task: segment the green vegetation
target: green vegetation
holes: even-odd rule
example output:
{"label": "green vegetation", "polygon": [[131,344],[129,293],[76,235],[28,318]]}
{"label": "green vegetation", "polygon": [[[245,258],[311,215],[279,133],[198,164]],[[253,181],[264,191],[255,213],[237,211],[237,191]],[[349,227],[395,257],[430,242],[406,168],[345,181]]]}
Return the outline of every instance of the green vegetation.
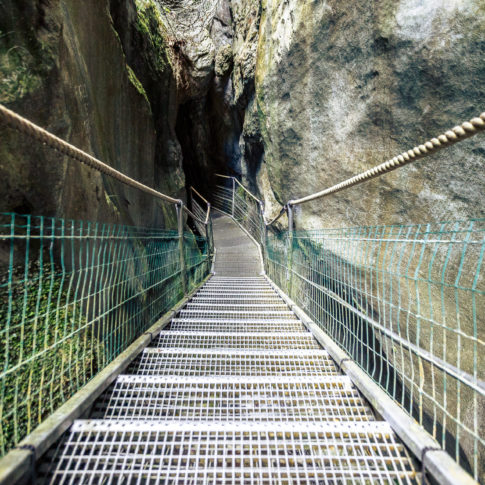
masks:
{"label": "green vegetation", "polygon": [[166,50],[166,43],[164,37],[165,27],[159,10],[156,4],[153,0],[136,0],[136,6],[138,15],[137,18],[136,28],[142,34],[149,44],[149,52],[145,52],[146,59],[153,70],[159,75],[166,70],[169,62]]}
{"label": "green vegetation", "polygon": [[53,66],[52,55],[49,48],[38,41],[32,45],[23,45],[22,41],[16,44],[14,32],[2,32],[0,29],[0,103],[10,103],[27,95],[40,87],[47,72]]}
{"label": "green vegetation", "polygon": [[13,269],[9,275],[9,280],[0,283],[0,319],[3,323],[0,332],[0,435],[0,455],[4,454],[30,432],[44,419],[68,399],[93,376],[104,362],[104,356],[101,344],[95,335],[92,327],[85,327],[87,323],[80,304],[75,298],[75,284],[69,275],[44,269],[40,270],[39,265],[30,268],[27,276],[23,274],[23,268]]}
{"label": "green vegetation", "polygon": [[40,87],[42,80],[32,69],[33,59],[29,52],[19,45],[8,49],[4,48],[0,48],[0,103],[8,103],[20,98]]}
{"label": "green vegetation", "polygon": [[133,86],[137,89],[137,90],[145,99],[150,106],[150,103],[147,94],[142,84],[134,72],[128,64],[126,64],[126,68],[128,73],[128,77]]}

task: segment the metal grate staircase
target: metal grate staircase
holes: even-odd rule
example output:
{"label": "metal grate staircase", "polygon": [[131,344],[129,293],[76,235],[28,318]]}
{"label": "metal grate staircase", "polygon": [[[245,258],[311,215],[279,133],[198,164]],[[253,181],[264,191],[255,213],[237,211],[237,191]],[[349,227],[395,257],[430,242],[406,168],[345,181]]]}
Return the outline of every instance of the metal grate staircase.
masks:
{"label": "metal grate staircase", "polygon": [[60,444],[46,474],[46,482],[63,484],[94,483],[149,483],[180,484],[245,483],[258,484],[415,483],[419,477],[407,452],[387,423],[377,420],[348,377],[342,374],[331,359],[263,276],[257,248],[228,216],[214,219],[214,236],[216,248],[215,274],[172,321],[169,330],[161,332],[152,347],[146,348],[96,404],[89,419],[76,421]]}

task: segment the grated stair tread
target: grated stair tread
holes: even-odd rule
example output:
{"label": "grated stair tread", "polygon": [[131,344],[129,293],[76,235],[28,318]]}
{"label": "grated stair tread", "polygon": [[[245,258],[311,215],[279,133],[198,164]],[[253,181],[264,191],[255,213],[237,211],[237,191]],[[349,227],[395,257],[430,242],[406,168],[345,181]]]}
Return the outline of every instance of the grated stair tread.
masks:
{"label": "grated stair tread", "polygon": [[258,252],[253,242],[226,216],[214,221],[214,238],[216,246],[215,274],[172,319],[169,328],[160,332],[149,347],[145,348],[94,404],[90,419],[76,420],[56,448],[53,459],[44,473],[47,483],[66,484],[102,483],[225,484],[299,484],[312,485],[348,483],[416,484],[421,480],[406,449],[396,437],[388,423],[376,420],[374,413],[348,376],[342,374],[328,354],[263,276]]}
{"label": "grated stair tread", "polygon": [[418,477],[403,446],[396,441],[387,423],[375,422],[309,424],[299,423],[244,423],[236,422],[214,423],[93,420],[78,420],[73,425],[69,434],[60,449],[60,456],[52,475],[53,483],[105,483],[144,482],[183,483],[240,483],[329,484],[341,481],[392,483],[416,483]]}
{"label": "grated stair tread", "polygon": [[117,380],[108,397],[97,405],[96,416],[105,419],[124,419],[157,420],[161,419],[184,420],[245,421],[348,421],[373,421],[374,416],[348,378],[338,376],[324,380],[320,378],[282,377],[269,378],[220,376],[216,378],[173,377],[121,375]]}
{"label": "grated stair tread", "polygon": [[162,332],[155,343],[159,347],[186,348],[210,348],[215,349],[219,348],[250,349],[292,349],[321,348],[309,332],[233,332],[223,331],[217,332],[209,331],[203,332],[179,331],[172,330]]}

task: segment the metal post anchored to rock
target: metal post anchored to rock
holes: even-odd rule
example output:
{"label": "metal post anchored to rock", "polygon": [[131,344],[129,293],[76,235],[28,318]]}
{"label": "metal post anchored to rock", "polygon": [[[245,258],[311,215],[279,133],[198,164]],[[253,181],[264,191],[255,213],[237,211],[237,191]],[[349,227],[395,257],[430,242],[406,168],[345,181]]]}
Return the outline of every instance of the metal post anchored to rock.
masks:
{"label": "metal post anchored to rock", "polygon": [[179,247],[179,251],[181,274],[181,278],[184,295],[187,295],[187,279],[185,259],[184,248],[184,232],[183,209],[183,203],[179,204],[176,204],[177,215],[178,229]]}

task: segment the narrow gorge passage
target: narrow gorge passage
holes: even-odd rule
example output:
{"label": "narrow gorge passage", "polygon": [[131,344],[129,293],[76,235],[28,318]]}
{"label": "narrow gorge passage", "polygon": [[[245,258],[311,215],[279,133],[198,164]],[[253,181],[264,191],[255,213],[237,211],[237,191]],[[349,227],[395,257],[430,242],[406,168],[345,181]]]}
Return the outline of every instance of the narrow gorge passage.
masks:
{"label": "narrow gorge passage", "polygon": [[47,483],[204,483],[275,483],[300,484],[373,482],[386,483],[416,483],[418,476],[406,450],[386,422],[378,420],[347,376],[342,373],[263,275],[257,246],[227,215],[214,218],[214,236],[216,248],[215,274],[171,321],[170,328],[164,331],[139,355],[128,369],[98,401],[89,419],[76,420],[63,439],[52,460],[41,467]]}

